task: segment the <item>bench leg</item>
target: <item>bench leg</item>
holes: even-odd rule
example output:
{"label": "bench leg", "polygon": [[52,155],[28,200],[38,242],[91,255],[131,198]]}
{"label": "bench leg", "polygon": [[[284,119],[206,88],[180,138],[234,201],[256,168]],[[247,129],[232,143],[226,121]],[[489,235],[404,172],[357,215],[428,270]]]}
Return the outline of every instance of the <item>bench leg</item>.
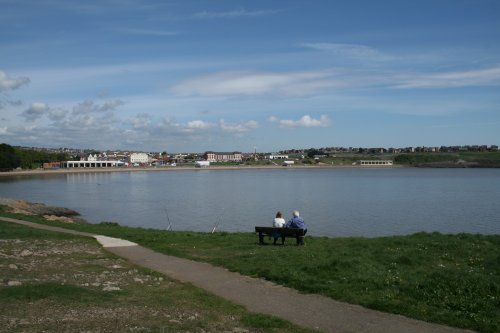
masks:
{"label": "bench leg", "polygon": [[284,245],[285,241],[285,237],[283,234],[281,237],[282,245]]}
{"label": "bench leg", "polygon": [[260,231],[259,234],[259,242],[260,244],[264,244],[264,237],[262,233]]}
{"label": "bench leg", "polygon": [[296,244],[299,245],[304,245],[304,236],[296,236]]}

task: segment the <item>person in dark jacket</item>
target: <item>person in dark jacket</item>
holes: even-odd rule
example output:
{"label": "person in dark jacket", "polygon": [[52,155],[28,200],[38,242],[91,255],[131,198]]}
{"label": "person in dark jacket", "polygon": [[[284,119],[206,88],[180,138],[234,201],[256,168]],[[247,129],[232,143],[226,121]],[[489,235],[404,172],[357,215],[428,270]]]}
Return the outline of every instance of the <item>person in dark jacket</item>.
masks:
{"label": "person in dark jacket", "polygon": [[293,213],[293,217],[286,223],[285,228],[300,228],[304,229],[304,236],[307,232],[307,228],[304,220],[300,215],[299,211],[294,211]]}

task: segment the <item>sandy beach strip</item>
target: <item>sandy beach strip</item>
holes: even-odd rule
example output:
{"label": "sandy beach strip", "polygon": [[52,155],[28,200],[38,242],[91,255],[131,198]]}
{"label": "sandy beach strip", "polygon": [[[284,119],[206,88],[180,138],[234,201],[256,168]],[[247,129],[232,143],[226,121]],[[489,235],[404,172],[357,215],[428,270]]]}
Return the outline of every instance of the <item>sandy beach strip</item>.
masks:
{"label": "sandy beach strip", "polygon": [[296,165],[292,166],[270,165],[257,165],[221,166],[198,167],[190,166],[164,167],[125,167],[93,168],[71,168],[49,169],[21,170],[17,170],[5,172],[0,172],[0,177],[24,176],[45,175],[69,174],[76,173],[90,173],[113,172],[142,172],[146,171],[150,172],[169,171],[181,171],[194,170],[198,171],[207,170],[234,170],[257,169],[303,169],[348,168],[358,168],[361,166],[343,165],[345,166],[333,165],[335,166],[324,164],[326,165]]}

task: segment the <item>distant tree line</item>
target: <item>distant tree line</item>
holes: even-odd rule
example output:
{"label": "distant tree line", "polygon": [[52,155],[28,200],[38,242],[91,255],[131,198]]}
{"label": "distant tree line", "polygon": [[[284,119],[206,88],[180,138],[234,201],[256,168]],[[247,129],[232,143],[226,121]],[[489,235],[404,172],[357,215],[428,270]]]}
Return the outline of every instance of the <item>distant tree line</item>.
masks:
{"label": "distant tree line", "polygon": [[9,171],[20,167],[23,169],[35,169],[41,167],[45,163],[67,160],[71,157],[66,153],[54,153],[43,151],[28,150],[17,147],[13,147],[7,144],[3,143],[0,146],[0,171]]}

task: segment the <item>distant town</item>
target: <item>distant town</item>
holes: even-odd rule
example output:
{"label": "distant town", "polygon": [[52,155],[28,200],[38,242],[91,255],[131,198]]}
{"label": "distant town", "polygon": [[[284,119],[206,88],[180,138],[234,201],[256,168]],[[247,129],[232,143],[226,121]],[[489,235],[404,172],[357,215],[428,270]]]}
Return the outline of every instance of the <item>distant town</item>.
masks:
{"label": "distant town", "polygon": [[[324,154],[339,153],[366,153],[370,154],[387,153],[410,153],[433,152],[443,152],[447,153],[456,152],[474,152],[499,151],[498,145],[466,145],[464,146],[439,146],[428,147],[424,146],[397,148],[375,148],[353,147],[333,147],[293,149],[278,151],[279,154],[306,154],[311,151],[318,151]],[[44,151],[54,153],[66,153],[75,156],[84,155],[86,156],[90,154],[101,153],[107,156],[122,157],[126,157],[133,153],[146,153],[151,156],[157,156],[166,155],[166,151],[160,152],[152,152],[128,150],[105,150],[87,149],[65,148],[53,148],[33,147],[17,146],[18,148],[26,150]],[[172,156],[185,157],[201,156],[204,154],[185,152],[183,153],[176,153]],[[249,153],[242,153],[242,157],[254,157],[257,152],[253,151]],[[268,152],[258,154],[260,155],[273,154]]]}
{"label": "distant town", "polygon": [[283,166],[304,165],[331,165],[335,166],[360,165],[390,166],[397,164],[418,166],[453,167],[500,167],[500,153],[497,145],[467,145],[465,146],[415,147],[393,148],[335,147],[297,149],[291,149],[275,152],[260,152],[256,151],[243,153],[238,151],[220,152],[216,151],[172,153],[166,151],[158,152],[152,152],[125,150],[107,150],[64,148],[14,147],[20,156],[27,152],[38,152],[42,157],[34,158],[30,156],[32,164],[28,167],[25,163],[21,168],[42,168],[46,169],[61,168],[91,168],[114,167],[165,167],[188,166],[204,167],[222,165],[279,165]]}

